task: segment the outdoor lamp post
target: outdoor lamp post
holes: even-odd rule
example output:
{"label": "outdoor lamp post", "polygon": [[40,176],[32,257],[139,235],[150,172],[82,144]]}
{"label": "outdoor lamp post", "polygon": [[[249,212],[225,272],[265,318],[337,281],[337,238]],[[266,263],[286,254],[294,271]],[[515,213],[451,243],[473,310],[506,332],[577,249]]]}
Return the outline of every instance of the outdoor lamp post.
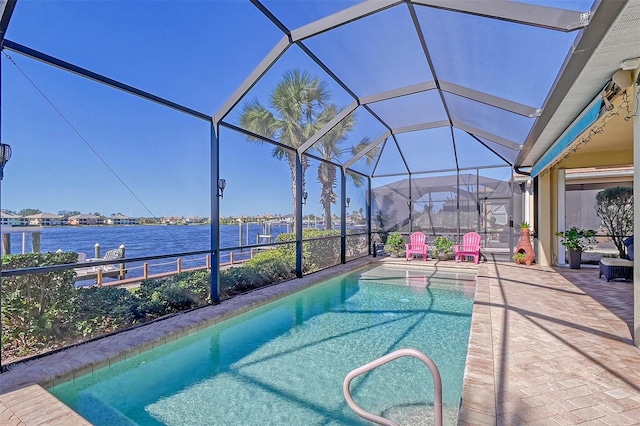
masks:
{"label": "outdoor lamp post", "polygon": [[[305,191],[303,191],[302,196],[301,204],[301,208],[302,210],[302,206],[306,205],[306,201],[308,196],[308,193]],[[304,215],[303,214],[301,219],[302,221],[302,226],[304,229]]]}
{"label": "outdoor lamp post", "polygon": [[11,153],[12,153],[10,145],[4,143],[0,143],[0,180],[2,180],[4,167],[11,157]]}
{"label": "outdoor lamp post", "polygon": [[224,179],[218,179],[218,192],[217,196],[221,198],[223,198],[223,194],[226,187],[226,180]]}

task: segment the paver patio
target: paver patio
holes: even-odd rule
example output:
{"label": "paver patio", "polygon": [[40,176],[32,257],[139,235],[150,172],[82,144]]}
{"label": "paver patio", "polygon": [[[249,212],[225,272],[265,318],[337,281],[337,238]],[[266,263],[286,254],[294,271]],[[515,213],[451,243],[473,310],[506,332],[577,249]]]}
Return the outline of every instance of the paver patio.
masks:
{"label": "paver patio", "polygon": [[[631,282],[615,281],[607,283],[598,277],[597,269],[576,270],[489,262],[479,264],[476,296],[459,423],[467,425],[576,424],[628,425],[640,423],[640,350],[632,344],[630,328],[633,302]],[[82,419],[36,384],[46,387],[115,362],[199,329],[285,293],[376,260],[368,258],[305,278],[237,297],[218,306],[198,310],[36,360],[18,365],[0,376],[0,425],[66,424],[87,424]],[[440,263],[428,261],[430,267],[455,266],[453,262]],[[426,264],[420,260],[409,262],[394,260],[417,267]],[[460,264],[463,268],[476,266]]]}
{"label": "paver patio", "polygon": [[487,264],[480,267],[460,420],[460,424],[539,425],[589,424],[618,425],[640,424],[640,350],[633,345],[631,334],[633,299],[631,282],[618,281],[606,282],[598,277],[598,270],[589,268],[576,270],[535,266],[528,267],[511,264]]}

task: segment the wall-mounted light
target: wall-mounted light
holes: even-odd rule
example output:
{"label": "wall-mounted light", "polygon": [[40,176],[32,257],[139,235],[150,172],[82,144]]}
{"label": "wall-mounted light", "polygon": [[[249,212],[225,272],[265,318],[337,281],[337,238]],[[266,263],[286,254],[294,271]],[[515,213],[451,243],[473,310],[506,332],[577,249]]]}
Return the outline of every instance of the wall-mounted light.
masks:
{"label": "wall-mounted light", "polygon": [[218,192],[217,196],[221,198],[223,198],[224,189],[226,188],[226,180],[224,179],[218,179]]}
{"label": "wall-mounted light", "polygon": [[347,209],[349,208],[350,204],[350,197],[348,197],[347,196],[345,205]]}
{"label": "wall-mounted light", "polygon": [[302,205],[305,205],[306,204],[307,196],[308,198],[308,194],[305,190],[302,194]]}
{"label": "wall-mounted light", "polygon": [[632,71],[622,69],[615,72],[612,77],[612,81],[623,91],[627,89],[633,85],[633,78]]}
{"label": "wall-mounted light", "polygon": [[11,149],[10,145],[2,143],[0,143],[0,180],[2,180],[4,167],[11,157],[12,152]]}

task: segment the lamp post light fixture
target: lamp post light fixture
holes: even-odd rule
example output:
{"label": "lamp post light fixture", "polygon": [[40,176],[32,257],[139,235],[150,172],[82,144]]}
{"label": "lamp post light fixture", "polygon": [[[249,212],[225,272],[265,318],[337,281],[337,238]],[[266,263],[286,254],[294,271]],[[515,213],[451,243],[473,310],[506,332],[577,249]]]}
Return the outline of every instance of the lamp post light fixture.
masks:
{"label": "lamp post light fixture", "polygon": [[347,197],[346,200],[346,204],[345,204],[347,209],[349,208],[350,202],[350,197]]}
{"label": "lamp post light fixture", "polygon": [[224,179],[218,179],[218,192],[217,196],[221,198],[223,198],[224,189],[226,188],[226,180]]}
{"label": "lamp post light fixture", "polygon": [[302,205],[305,205],[306,204],[307,196],[308,198],[308,194],[305,190],[302,194]]}
{"label": "lamp post light fixture", "polygon": [[2,180],[3,176],[4,167],[11,157],[12,152],[11,149],[10,145],[4,143],[0,143],[0,180]]}

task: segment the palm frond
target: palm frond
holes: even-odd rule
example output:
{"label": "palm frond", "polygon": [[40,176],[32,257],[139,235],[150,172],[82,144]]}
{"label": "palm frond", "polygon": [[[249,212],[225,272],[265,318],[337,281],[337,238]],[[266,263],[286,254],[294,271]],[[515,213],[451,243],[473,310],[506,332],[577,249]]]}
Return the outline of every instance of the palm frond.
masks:
{"label": "palm frond", "polygon": [[[365,154],[364,157],[366,160],[366,164],[368,165],[372,164],[377,157],[379,151],[380,145],[372,149]],[[369,138],[365,137],[354,147],[352,149],[352,155],[356,155],[364,149],[371,143]]]}
{"label": "palm frond", "polygon": [[[277,130],[276,121],[277,121],[271,112],[262,105],[260,103],[256,98],[255,100],[247,101],[243,106],[240,121],[240,127],[262,136],[273,139]],[[262,141],[253,137],[247,136],[247,140],[252,141]]]}

